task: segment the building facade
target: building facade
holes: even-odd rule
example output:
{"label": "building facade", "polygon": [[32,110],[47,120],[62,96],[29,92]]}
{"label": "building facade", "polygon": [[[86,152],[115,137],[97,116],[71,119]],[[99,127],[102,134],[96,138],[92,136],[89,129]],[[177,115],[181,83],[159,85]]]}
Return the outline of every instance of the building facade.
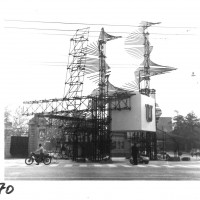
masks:
{"label": "building facade", "polygon": [[112,157],[118,156],[125,157],[129,157],[130,153],[131,145],[135,143],[139,146],[140,152],[146,154],[152,159],[154,159],[156,154],[156,118],[155,111],[156,113],[155,103],[155,99],[151,97],[138,93],[135,95],[131,96],[131,110],[120,110],[122,111],[114,110],[112,112],[112,144],[113,142],[112,149]]}

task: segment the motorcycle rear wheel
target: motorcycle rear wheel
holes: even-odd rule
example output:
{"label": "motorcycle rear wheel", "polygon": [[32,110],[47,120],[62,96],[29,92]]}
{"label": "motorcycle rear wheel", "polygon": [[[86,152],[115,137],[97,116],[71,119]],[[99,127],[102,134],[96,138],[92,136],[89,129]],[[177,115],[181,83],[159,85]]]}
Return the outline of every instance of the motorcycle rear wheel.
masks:
{"label": "motorcycle rear wheel", "polygon": [[43,162],[44,162],[45,165],[49,165],[51,162],[51,158],[49,157],[45,157]]}
{"label": "motorcycle rear wheel", "polygon": [[29,158],[31,157],[25,159],[25,163],[28,165],[30,165],[34,162],[33,158]]}

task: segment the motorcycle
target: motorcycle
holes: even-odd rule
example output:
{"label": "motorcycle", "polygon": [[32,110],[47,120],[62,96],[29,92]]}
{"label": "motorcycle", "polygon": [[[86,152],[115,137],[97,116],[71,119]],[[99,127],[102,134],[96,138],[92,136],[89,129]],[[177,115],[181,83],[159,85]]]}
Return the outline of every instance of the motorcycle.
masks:
{"label": "motorcycle", "polygon": [[51,163],[52,157],[48,154],[44,154],[43,158],[41,159],[43,160],[40,160],[39,155],[35,154],[36,153],[31,152],[29,158],[28,156],[25,160],[25,162],[27,165],[31,165],[35,160],[37,163],[43,162],[45,165],[49,165]]}

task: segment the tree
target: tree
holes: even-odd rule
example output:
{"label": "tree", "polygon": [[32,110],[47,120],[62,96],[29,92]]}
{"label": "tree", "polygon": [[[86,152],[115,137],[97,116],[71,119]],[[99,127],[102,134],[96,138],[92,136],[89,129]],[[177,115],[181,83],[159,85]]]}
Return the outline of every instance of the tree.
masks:
{"label": "tree", "polygon": [[14,112],[14,113],[6,107],[4,111],[4,123],[6,124],[10,124],[10,125],[12,129],[13,135],[22,135],[27,134],[28,130],[28,124],[29,120],[27,116],[23,116],[23,109],[20,107],[17,108]]}
{"label": "tree", "polygon": [[28,123],[29,121],[28,117],[23,115],[23,109],[20,107],[18,107],[15,111],[13,115],[13,128],[16,135],[23,135],[27,133],[28,131]]}
{"label": "tree", "polygon": [[9,107],[5,107],[4,116],[4,122],[5,124],[10,122],[11,115],[11,111],[7,108]]}
{"label": "tree", "polygon": [[188,116],[185,117],[186,121],[186,126],[185,128],[187,133],[185,134],[187,135],[185,135],[188,141],[188,146],[189,144],[191,148],[196,147],[200,141],[199,139],[200,133],[198,130],[199,127],[200,129],[200,118],[199,120],[193,112],[190,113],[186,115]]}
{"label": "tree", "polygon": [[173,134],[179,136],[179,143],[184,143],[185,149],[187,151],[192,148],[200,146],[200,130],[199,132],[200,125],[200,121],[193,112],[190,113],[186,115],[188,116],[185,117],[181,115],[178,115],[173,118],[174,122],[174,127]]}
{"label": "tree", "polygon": [[177,135],[183,134],[185,131],[185,125],[186,125],[184,116],[180,115],[175,116],[173,119],[175,122],[173,123],[174,129],[173,133]]}

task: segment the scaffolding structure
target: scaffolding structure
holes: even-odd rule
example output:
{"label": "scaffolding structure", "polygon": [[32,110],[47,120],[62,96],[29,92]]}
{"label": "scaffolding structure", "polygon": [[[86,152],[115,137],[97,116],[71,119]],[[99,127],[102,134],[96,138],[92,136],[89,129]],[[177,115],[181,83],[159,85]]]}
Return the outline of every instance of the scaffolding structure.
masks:
{"label": "scaffolding structure", "polygon": [[135,143],[139,144],[139,151],[143,154],[147,155],[151,160],[156,160],[157,158],[157,140],[156,133],[154,132],[137,131],[132,133],[130,137],[131,143]]}
{"label": "scaffolding structure", "polygon": [[160,22],[156,23],[149,22],[143,21],[145,22],[141,22],[139,28],[129,34],[125,41],[125,49],[127,53],[131,55],[134,59],[135,61],[139,62],[140,67],[138,67],[135,71],[135,81],[131,83],[127,83],[124,87],[126,89],[131,90],[136,88],[140,93],[148,96],[153,95],[154,97],[155,93],[155,89],[151,89],[150,86],[150,79],[152,76],[159,75],[175,70],[176,70],[176,68],[157,64],[151,61],[150,56],[154,47],[150,45],[148,28],[152,26],[153,25],[160,24]]}
{"label": "scaffolding structure", "polygon": [[85,29],[79,29],[71,40],[70,43],[70,51],[68,60],[67,73],[65,84],[64,98],[55,99],[23,102],[28,106],[24,111],[24,115],[37,115],[37,117],[44,117],[54,121],[60,129],[62,133],[61,141],[58,143],[67,143],[71,148],[72,156],[72,160],[76,161],[80,159],[88,159],[92,161],[101,161],[105,156],[110,156],[111,150],[111,109],[116,109],[121,110],[126,109],[130,109],[130,98],[131,94],[124,91],[119,94],[117,93],[110,95],[108,91],[109,79],[108,81],[109,76],[107,72],[108,68],[105,61],[106,57],[105,52],[107,40],[109,41],[120,37],[112,36],[106,33],[102,27],[98,42],[98,94],[91,96],[82,96],[84,77],[85,73],[91,69],[86,62],[88,36],[89,34],[89,28]]}
{"label": "scaffolding structure", "polygon": [[86,29],[78,29],[73,37],[70,41],[70,48],[68,56],[68,62],[66,78],[65,84],[64,95],[65,98],[77,97],[81,97],[82,95],[84,79],[84,74],[86,62],[87,49],[89,32],[89,28],[84,28]]}
{"label": "scaffolding structure", "polygon": [[[59,98],[46,100],[30,101],[23,102],[26,106],[24,113],[26,115],[35,115],[38,117],[45,118],[49,121],[49,125],[57,126],[60,130],[61,134],[58,144],[67,144],[70,148],[72,160],[77,161],[81,159],[87,159],[93,161],[102,161],[106,156],[110,157],[112,143],[111,132],[112,110],[131,110],[130,98],[134,94],[136,84],[140,93],[149,96],[155,94],[155,90],[150,89],[150,77],[155,75],[162,74],[176,69],[155,64],[150,59],[150,54],[152,50],[148,37],[149,33],[147,31],[148,27],[158,23],[152,23],[146,22],[138,29],[140,30],[131,34],[126,41],[126,45],[134,45],[130,48],[127,48],[127,52],[134,56],[143,59],[142,66],[137,69],[135,73],[136,80],[135,84],[128,84],[124,90],[113,86],[109,81],[109,67],[106,61],[106,45],[108,41],[119,38],[108,34],[102,28],[97,42],[88,46],[89,28],[81,29],[77,30],[74,36],[70,41],[70,46],[65,84],[64,94],[63,98]],[[141,150],[146,152],[150,159],[156,159],[157,152],[156,145],[156,133],[140,131],[133,134],[132,141],[139,143]],[[95,80],[98,86],[94,94],[87,96],[83,96],[84,75],[90,75],[90,78]],[[116,92],[109,92],[110,88]],[[87,57],[88,54],[94,57]],[[142,46],[133,46],[138,44]],[[132,90],[132,85],[134,89]]]}
{"label": "scaffolding structure", "polygon": [[[150,56],[152,52],[153,48],[150,43],[149,38],[148,28],[153,25],[160,24],[159,22],[157,23],[147,22],[143,21],[145,22],[141,22],[139,27],[131,33],[128,36],[125,41],[125,48],[126,52],[132,56],[137,64],[141,65],[135,70],[135,81],[130,82],[125,84],[124,88],[130,91],[132,90],[136,90],[140,93],[147,96],[151,96],[155,98],[156,91],[150,87],[150,78],[153,76],[163,74],[171,71],[176,70],[176,68],[167,66],[163,66],[155,63],[151,61]],[[143,153],[145,151],[148,156],[152,159],[156,159],[157,151],[157,142],[156,133],[152,132],[145,132],[139,131],[141,132],[134,132],[132,136],[132,143],[136,142],[140,145],[140,149]],[[157,120],[161,113],[159,111],[159,115],[156,116]]]}

